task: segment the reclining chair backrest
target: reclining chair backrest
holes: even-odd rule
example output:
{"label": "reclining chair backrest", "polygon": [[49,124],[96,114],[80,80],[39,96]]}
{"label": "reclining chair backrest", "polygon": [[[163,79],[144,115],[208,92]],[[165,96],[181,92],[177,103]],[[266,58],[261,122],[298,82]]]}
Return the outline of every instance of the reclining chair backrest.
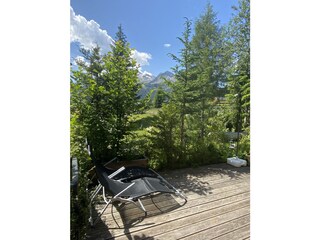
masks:
{"label": "reclining chair backrest", "polygon": [[130,185],[129,183],[123,183],[109,178],[107,169],[103,166],[100,164],[95,164],[96,166],[95,165],[96,172],[98,179],[102,186],[104,186],[106,191],[107,192],[113,196],[117,194],[124,189]]}

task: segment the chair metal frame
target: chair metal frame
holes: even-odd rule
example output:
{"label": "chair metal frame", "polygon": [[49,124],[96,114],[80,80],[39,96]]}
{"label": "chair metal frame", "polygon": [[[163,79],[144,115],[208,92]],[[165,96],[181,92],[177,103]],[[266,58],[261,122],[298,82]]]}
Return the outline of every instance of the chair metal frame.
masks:
{"label": "chair metal frame", "polygon": [[[89,222],[92,227],[96,224],[109,205],[113,203],[118,201],[122,203],[132,203],[135,205],[144,212],[146,218],[147,212],[145,208],[140,199],[140,198],[148,196],[148,194],[143,196],[137,197],[127,197],[129,198],[120,197],[120,195],[136,184],[136,182],[132,182],[131,184],[121,191],[115,195],[114,196],[110,196],[108,197],[106,193],[105,188],[99,181],[99,183],[91,195],[90,198],[89,206],[90,212]],[[105,203],[106,204],[102,210],[98,215],[96,219],[93,219],[92,212],[92,204],[95,198],[101,190],[102,188],[102,193],[103,199]],[[166,184],[168,188],[173,190],[175,194],[185,200],[184,205],[187,201],[187,197],[181,192],[177,189],[171,184],[167,181],[159,174],[153,170],[149,169],[150,170],[157,175],[157,179],[158,178]],[[115,177],[116,175],[125,170],[125,167],[121,167],[116,171],[108,176],[109,180]],[[105,166],[116,159],[117,158],[114,158],[104,165]],[[121,180],[114,180],[112,181],[117,181],[121,182]],[[138,202],[139,204],[136,203]]]}
{"label": "chair metal frame", "polygon": [[[132,197],[128,198],[119,197],[121,194],[130,188],[136,183],[134,182],[130,184],[130,185],[108,200],[106,195],[104,186],[102,186],[100,182],[93,193],[90,197],[90,201],[89,205],[90,213],[89,221],[91,226],[94,226],[103,214],[109,205],[109,204],[114,202],[119,201],[123,203],[132,203],[142,210],[144,213],[146,217],[147,213],[147,212],[145,208],[140,200],[140,198],[136,198],[139,203],[139,205],[134,201]],[[92,204],[94,200],[97,195],[101,190],[102,188],[103,194],[102,192],[103,199],[106,204],[95,220],[93,219],[92,212]],[[121,172],[125,169],[123,166]],[[112,176],[114,177],[116,174]]]}

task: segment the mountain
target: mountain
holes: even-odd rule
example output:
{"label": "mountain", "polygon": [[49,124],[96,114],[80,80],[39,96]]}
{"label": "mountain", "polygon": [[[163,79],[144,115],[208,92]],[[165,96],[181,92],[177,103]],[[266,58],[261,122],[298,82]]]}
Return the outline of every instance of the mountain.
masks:
{"label": "mountain", "polygon": [[140,72],[138,73],[138,77],[143,84],[151,82],[154,78],[154,76],[152,74],[145,71],[144,72]]}
{"label": "mountain", "polygon": [[[175,81],[174,74],[169,71],[165,71],[167,72],[161,73],[157,76],[153,78],[149,77],[144,77],[143,79],[139,77],[140,78],[142,83],[143,83],[143,86],[139,93],[139,94],[142,98],[146,96],[151,90],[156,89],[157,89],[160,84],[164,83],[164,78],[170,81]],[[168,87],[164,86],[164,90],[167,91],[168,91]]]}
{"label": "mountain", "polygon": [[151,85],[159,85],[164,82],[163,78],[164,78],[170,81],[174,81],[174,74],[169,71],[165,71],[167,72],[161,73],[151,81],[148,83]]}

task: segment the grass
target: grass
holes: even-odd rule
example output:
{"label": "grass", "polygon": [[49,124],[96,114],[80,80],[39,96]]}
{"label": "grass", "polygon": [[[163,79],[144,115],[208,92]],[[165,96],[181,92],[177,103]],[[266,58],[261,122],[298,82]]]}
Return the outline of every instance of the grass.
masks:
{"label": "grass", "polygon": [[132,128],[136,131],[134,132],[140,131],[149,127],[153,125],[153,121],[155,118],[159,110],[160,109],[154,108],[146,111],[145,113],[141,114],[136,114],[132,116],[130,120],[132,123]]}

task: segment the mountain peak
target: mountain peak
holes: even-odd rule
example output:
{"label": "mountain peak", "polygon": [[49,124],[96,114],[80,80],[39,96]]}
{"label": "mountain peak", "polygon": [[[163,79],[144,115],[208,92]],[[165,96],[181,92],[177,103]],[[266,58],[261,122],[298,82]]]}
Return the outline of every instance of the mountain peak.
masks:
{"label": "mountain peak", "polygon": [[173,73],[169,71],[165,71],[165,72],[159,74],[158,76],[160,76],[161,74],[161,76],[165,75],[166,76],[172,77],[175,75]]}
{"label": "mountain peak", "polygon": [[[165,71],[165,72],[158,74],[156,77],[152,76],[152,79],[148,81],[145,81],[141,80],[144,85],[142,89],[141,90],[139,95],[143,97],[152,89],[156,89],[158,86],[164,82],[163,78],[164,78],[170,81],[175,81],[174,75],[173,73],[169,71]],[[140,79],[142,78],[140,77],[139,77]],[[164,88],[167,89],[167,87]]]}
{"label": "mountain peak", "polygon": [[142,83],[146,83],[151,82],[154,78],[154,76],[150,73],[146,71],[140,72],[139,70],[138,77],[140,79]]}
{"label": "mountain peak", "polygon": [[174,81],[173,78],[174,78],[174,74],[169,71],[164,72],[157,75],[150,83],[151,84],[159,84],[163,82],[163,78],[165,78],[169,80]]}

